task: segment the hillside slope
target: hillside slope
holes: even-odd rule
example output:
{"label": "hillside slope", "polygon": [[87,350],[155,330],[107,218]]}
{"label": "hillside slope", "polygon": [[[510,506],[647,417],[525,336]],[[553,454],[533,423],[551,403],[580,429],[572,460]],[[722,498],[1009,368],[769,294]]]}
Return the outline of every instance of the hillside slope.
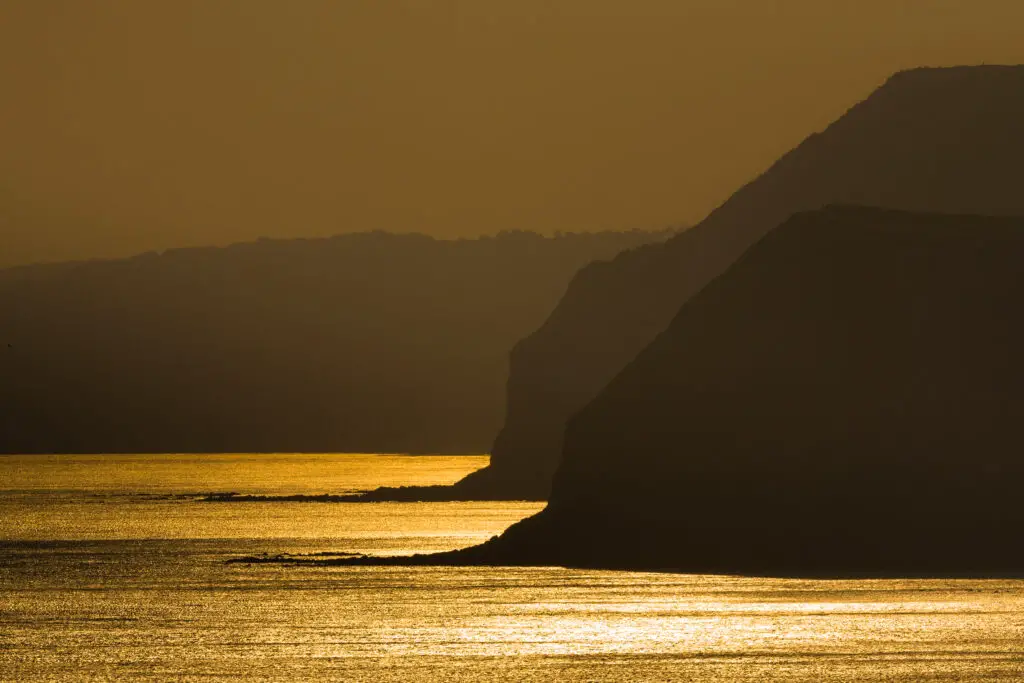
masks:
{"label": "hillside slope", "polygon": [[590,265],[576,276],[556,309],[540,328],[517,345],[512,353],[505,423],[492,449],[492,465],[461,482],[450,496],[472,498],[546,498],[561,452],[566,421],[583,407],[666,326],[682,304],[735,261],[751,244],[794,213],[838,203],[932,212],[997,215],[1024,214],[1024,169],[1024,67],[987,66],[915,70],[900,73],[824,131],[811,136],[699,224],[665,243],[627,252],[610,262]]}
{"label": "hillside slope", "polygon": [[1019,313],[1024,297],[1024,218],[925,215],[856,208],[831,208],[796,216],[750,249],[736,264],[683,306],[670,325],[568,425],[564,456],[547,509],[488,544],[456,555],[455,561],[784,574],[1024,572],[1024,550],[1016,540],[1024,518],[1017,494],[1024,479],[1024,321]]}

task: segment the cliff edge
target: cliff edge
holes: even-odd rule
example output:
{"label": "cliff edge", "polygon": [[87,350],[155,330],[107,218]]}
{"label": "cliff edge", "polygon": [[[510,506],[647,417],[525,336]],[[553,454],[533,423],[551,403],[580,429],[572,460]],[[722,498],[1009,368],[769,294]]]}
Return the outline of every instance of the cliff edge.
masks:
{"label": "cliff edge", "polygon": [[756,244],[737,263],[683,306],[668,328],[568,424],[564,456],[547,509],[489,543],[444,560],[449,562],[560,565],[782,575],[877,573],[890,574],[1016,572],[1024,571],[1024,549],[1018,541],[1024,513],[1017,500],[1024,477],[1024,320],[1019,313],[1024,296],[1024,218],[929,215],[840,206],[797,215]]}
{"label": "cliff edge", "polygon": [[1024,215],[1021,162],[1024,157],[1024,66],[983,66],[917,69],[896,74],[878,90],[821,133],[811,136],[697,225],[662,244],[633,249],[608,262],[592,264],[578,273],[555,310],[538,330],[515,346],[511,356],[505,421],[492,450],[491,465],[449,489],[418,493],[424,498],[509,498],[546,499],[562,450],[566,420],[579,411],[668,324],[681,305],[732,264],[747,248],[793,214],[834,204],[858,204],[905,210],[955,214]]}

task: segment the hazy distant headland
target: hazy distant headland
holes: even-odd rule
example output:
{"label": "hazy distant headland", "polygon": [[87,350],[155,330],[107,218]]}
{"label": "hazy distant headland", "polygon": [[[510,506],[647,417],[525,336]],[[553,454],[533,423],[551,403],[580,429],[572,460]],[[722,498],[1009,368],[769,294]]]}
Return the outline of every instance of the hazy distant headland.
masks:
{"label": "hazy distant headland", "polygon": [[372,232],[309,240],[265,240],[222,248],[179,249],[120,260],[46,265],[0,270],[0,452],[354,452],[487,453],[501,421],[509,348],[549,314],[575,271],[587,263],[668,236],[669,232],[634,232],[565,234],[550,238],[527,232],[506,232],[494,237],[445,241],[425,236]]}
{"label": "hazy distant headland", "polygon": [[553,565],[781,575],[831,575],[1018,574],[1024,571],[1024,548],[1017,540],[1024,518],[1018,492],[1024,477],[1024,356],[1024,321],[1019,314],[1024,295],[1024,217],[986,217],[909,213],[857,207],[834,207],[796,215],[764,238],[681,308],[668,327],[569,423],[563,457],[547,509],[482,546],[431,557],[337,560],[346,563],[383,563]]}
{"label": "hazy distant headland", "polygon": [[823,132],[812,135],[696,226],[667,241],[623,253],[612,261],[592,264],[578,272],[557,307],[537,330],[517,344],[512,352],[505,422],[493,446],[491,465],[451,488],[411,489],[375,492],[374,499],[546,499],[562,451],[566,420],[581,410],[666,327],[683,303],[725,270],[753,243],[793,214],[837,203],[955,214],[1024,215],[1021,162],[1024,157],[1024,66],[984,66],[948,68],[922,68],[899,73]]}

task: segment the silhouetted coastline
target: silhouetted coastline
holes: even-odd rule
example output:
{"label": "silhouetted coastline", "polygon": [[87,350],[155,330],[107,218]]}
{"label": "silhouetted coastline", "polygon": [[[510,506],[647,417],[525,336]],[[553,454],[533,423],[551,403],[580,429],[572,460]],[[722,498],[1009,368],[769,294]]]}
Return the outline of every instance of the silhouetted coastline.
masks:
{"label": "silhouetted coastline", "polygon": [[1024,218],[934,215],[839,207],[797,215],[756,244],[736,264],[683,306],[671,325],[570,423],[549,508],[474,552],[483,557],[576,566],[658,568],[757,574],[1007,575],[1024,571],[1024,549],[1013,541],[1024,523],[1024,509],[1015,502],[1024,471],[1020,425],[1024,422],[1024,364],[1020,359],[1024,333],[1018,305],[1024,300]]}
{"label": "silhouetted coastline", "polygon": [[[822,132],[813,134],[697,225],[665,242],[628,251],[609,262],[589,265],[577,273],[557,308],[534,333],[519,342],[512,351],[504,425],[495,441],[490,466],[472,474],[451,488],[449,499],[546,499],[561,455],[567,421],[586,406],[628,363],[665,329],[681,305],[729,267],[752,244],[795,213],[834,204],[860,204],[893,209],[953,214],[1024,215],[1024,194],[1020,190],[1020,161],[1024,156],[1024,65],[911,69],[894,75],[879,89]],[[430,499],[439,500],[438,492],[429,491]]]}
{"label": "silhouetted coastline", "polygon": [[673,323],[570,423],[562,462],[548,508],[482,545],[453,552],[400,558],[359,556],[329,561],[337,565],[552,566],[799,577],[1016,577],[1024,573],[1024,549],[1014,541],[1024,521],[1017,494],[1024,472],[1021,449],[1024,325],[1017,312],[1024,297],[1024,218],[923,214],[857,207],[834,207],[797,215],[759,241],[737,263],[681,308]]}

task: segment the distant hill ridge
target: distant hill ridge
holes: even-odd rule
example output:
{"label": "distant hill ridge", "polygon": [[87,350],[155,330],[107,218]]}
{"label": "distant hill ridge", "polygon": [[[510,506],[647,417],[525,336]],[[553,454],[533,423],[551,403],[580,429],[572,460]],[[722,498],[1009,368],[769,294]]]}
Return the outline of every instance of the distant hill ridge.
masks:
{"label": "distant hill ridge", "polygon": [[670,234],[636,232],[565,234],[550,238],[523,231],[471,240],[439,240],[420,234],[359,233],[311,240],[266,240],[223,247],[175,249],[126,259],[19,267],[0,271],[0,452],[81,452],[332,451],[486,453],[501,422],[508,352],[515,340],[544,321],[579,266]]}
{"label": "distant hill ridge", "polygon": [[517,344],[512,354],[505,423],[492,449],[492,465],[447,490],[404,491],[405,497],[546,499],[561,452],[566,421],[579,411],[667,325],[682,304],[728,267],[759,238],[793,214],[837,203],[943,213],[1001,215],[1024,214],[1024,170],[1024,68],[1018,65],[915,69],[897,74],[864,101],[822,132],[813,135],[733,196],[698,225],[665,242],[631,250],[608,262],[592,264],[577,273],[557,308],[535,332]]}

